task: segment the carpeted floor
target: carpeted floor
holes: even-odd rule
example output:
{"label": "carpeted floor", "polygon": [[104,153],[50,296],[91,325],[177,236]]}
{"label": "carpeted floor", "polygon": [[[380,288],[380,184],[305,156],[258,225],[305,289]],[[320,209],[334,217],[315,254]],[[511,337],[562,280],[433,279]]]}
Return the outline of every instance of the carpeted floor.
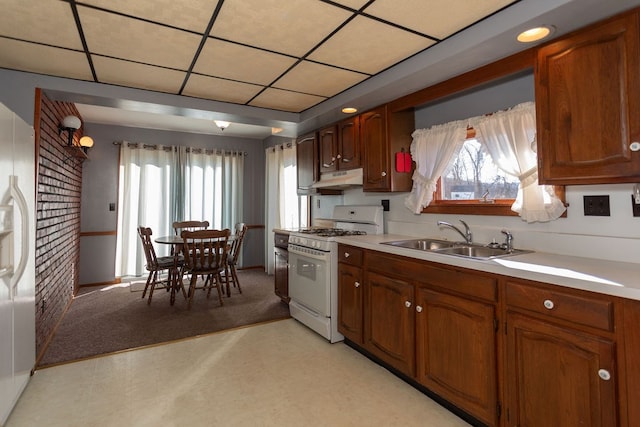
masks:
{"label": "carpeted floor", "polygon": [[187,302],[181,294],[177,296],[175,306],[169,304],[169,293],[162,289],[157,289],[154,293],[151,305],[147,305],[147,298],[141,299],[145,278],[136,279],[131,285],[125,283],[103,287],[84,287],[75,298],[57,330],[38,366],[42,367],[126,349],[165,342],[262,322],[289,317],[289,308],[274,293],[273,276],[269,276],[259,268],[238,271],[243,293],[239,294],[237,288],[232,288],[230,297],[223,296],[224,305],[220,306],[214,289],[208,300],[204,291],[197,289],[191,310],[187,310]]}

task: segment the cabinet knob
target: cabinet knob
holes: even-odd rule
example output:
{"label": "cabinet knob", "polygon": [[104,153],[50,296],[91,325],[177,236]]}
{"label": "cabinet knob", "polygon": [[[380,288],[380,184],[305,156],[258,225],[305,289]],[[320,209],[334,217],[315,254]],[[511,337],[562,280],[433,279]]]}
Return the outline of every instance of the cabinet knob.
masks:
{"label": "cabinet knob", "polygon": [[339,154],[335,157],[338,159],[341,159],[342,156]]}
{"label": "cabinet knob", "polygon": [[360,284],[357,280],[354,284],[355,287],[358,288],[360,287]]}
{"label": "cabinet knob", "polygon": [[386,177],[387,174],[384,170],[381,174],[382,177]]}
{"label": "cabinet knob", "polygon": [[603,380],[608,381],[611,379],[611,375],[608,370],[604,369],[599,369],[598,373],[599,377]]}
{"label": "cabinet knob", "polygon": [[412,304],[410,301],[405,301],[405,307],[410,308]]}
{"label": "cabinet knob", "polygon": [[347,258],[351,255],[347,252],[345,252],[344,255],[345,258]]}
{"label": "cabinet knob", "polygon": [[640,151],[640,142],[635,141],[631,143],[629,147],[631,151],[635,152]]}
{"label": "cabinet knob", "polygon": [[545,305],[543,306],[549,310],[550,310],[554,308],[554,304],[553,301],[549,300],[545,300],[543,304]]}
{"label": "cabinet knob", "polygon": [[416,311],[419,313],[421,313],[423,309],[422,307],[418,305],[417,307],[416,305]]}

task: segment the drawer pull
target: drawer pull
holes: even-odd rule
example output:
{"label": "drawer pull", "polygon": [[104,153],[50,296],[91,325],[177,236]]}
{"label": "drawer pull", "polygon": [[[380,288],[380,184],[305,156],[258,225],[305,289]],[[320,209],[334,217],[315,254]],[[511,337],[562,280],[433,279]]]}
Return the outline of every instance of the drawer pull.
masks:
{"label": "drawer pull", "polygon": [[419,313],[421,313],[423,309],[421,306],[416,306],[416,311]]}
{"label": "drawer pull", "polygon": [[549,300],[545,300],[543,304],[545,305],[543,306],[549,310],[550,310],[554,308],[554,304],[553,301]]}
{"label": "drawer pull", "polygon": [[608,381],[611,379],[611,376],[608,370],[604,369],[599,369],[598,373],[599,377],[603,380]]}
{"label": "drawer pull", "polygon": [[354,286],[357,288],[361,287],[360,286],[360,284],[357,280],[355,283],[354,281]]}
{"label": "drawer pull", "polygon": [[405,301],[405,307],[410,308],[412,304],[410,301]]}
{"label": "drawer pull", "polygon": [[345,252],[344,255],[345,258],[347,258],[351,255],[347,252]]}

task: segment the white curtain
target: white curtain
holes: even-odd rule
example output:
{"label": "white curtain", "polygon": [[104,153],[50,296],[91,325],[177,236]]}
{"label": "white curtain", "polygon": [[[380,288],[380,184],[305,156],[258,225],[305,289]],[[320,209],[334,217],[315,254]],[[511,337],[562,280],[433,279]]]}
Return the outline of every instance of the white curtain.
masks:
{"label": "white curtain", "polygon": [[268,274],[274,274],[274,238],[272,230],[276,228],[296,228],[300,226],[299,221],[300,216],[299,199],[297,195],[296,150],[295,143],[290,143],[267,148],[265,155],[266,162],[265,169],[266,173],[265,192],[266,196],[265,205],[266,230],[265,247],[265,258],[266,262],[265,269]]}
{"label": "white curtain", "polygon": [[[208,220],[213,228],[233,228],[235,223],[242,221],[242,184],[244,157],[243,153],[205,152],[178,147],[148,146],[123,142],[120,151],[118,228],[116,250],[116,277],[143,275],[145,260],[136,227],[142,225],[151,228],[154,237],[173,234],[173,221],[188,219]],[[159,255],[168,255],[170,247],[156,244],[156,250]]]}
{"label": "white curtain", "polygon": [[437,125],[427,129],[421,129],[414,131],[412,135],[411,154],[416,163],[416,168],[413,175],[413,186],[411,194],[405,200],[405,206],[416,214],[420,214],[423,208],[431,203],[438,179],[447,173],[450,165],[464,144],[466,137],[467,122],[457,121],[441,125]]}
{"label": "white curtain", "polygon": [[532,101],[515,106],[508,110],[500,111],[488,116],[478,117],[470,119],[469,123],[476,131],[476,138],[488,151],[496,165],[507,174],[517,177],[520,181],[517,198],[511,209],[519,214],[522,219],[527,222],[545,222],[557,219],[567,209],[556,196],[552,188],[538,185],[537,158],[535,151],[535,138],[536,130],[535,105]]}

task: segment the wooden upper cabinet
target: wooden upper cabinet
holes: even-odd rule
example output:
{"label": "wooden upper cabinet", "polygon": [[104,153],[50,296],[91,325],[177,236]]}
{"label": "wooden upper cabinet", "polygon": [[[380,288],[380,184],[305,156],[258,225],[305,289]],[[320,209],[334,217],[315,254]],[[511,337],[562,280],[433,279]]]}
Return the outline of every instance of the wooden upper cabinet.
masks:
{"label": "wooden upper cabinet", "polygon": [[318,132],[318,139],[320,163],[320,172],[332,172],[337,170],[339,158],[338,151],[338,137],[337,126],[333,125]]}
{"label": "wooden upper cabinet", "polygon": [[342,121],[337,125],[338,133],[338,153],[339,157],[338,168],[342,170],[354,169],[362,167],[362,152],[360,138],[359,116],[355,116]]}
{"label": "wooden upper cabinet", "polygon": [[313,184],[318,181],[319,176],[318,167],[318,150],[316,132],[299,137],[296,141],[297,180],[298,192],[303,194],[311,191]]}
{"label": "wooden upper cabinet", "polygon": [[636,182],[640,176],[640,151],[633,151],[631,144],[640,140],[640,32],[638,12],[633,12],[606,21],[571,34],[539,49],[535,71],[535,81],[537,120],[537,138],[539,165],[539,182],[549,184],[587,184]]}
{"label": "wooden upper cabinet", "polygon": [[388,144],[387,133],[386,107],[381,107],[376,109],[362,114],[360,127],[362,142],[364,146],[364,166],[363,191],[387,191],[390,187],[390,175],[389,171],[390,159],[390,149]]}
{"label": "wooden upper cabinet", "polygon": [[393,162],[396,153],[402,150],[409,152],[414,128],[414,113],[412,109],[395,112],[391,112],[386,105],[360,115],[360,135],[362,147],[364,176],[363,181],[363,191],[378,192],[406,192],[411,191],[413,170],[406,172],[397,172]]}
{"label": "wooden upper cabinet", "polygon": [[319,141],[320,163],[320,172],[332,172],[338,170],[347,170],[362,167],[359,122],[359,117],[355,116],[323,129],[319,131],[318,137]]}

